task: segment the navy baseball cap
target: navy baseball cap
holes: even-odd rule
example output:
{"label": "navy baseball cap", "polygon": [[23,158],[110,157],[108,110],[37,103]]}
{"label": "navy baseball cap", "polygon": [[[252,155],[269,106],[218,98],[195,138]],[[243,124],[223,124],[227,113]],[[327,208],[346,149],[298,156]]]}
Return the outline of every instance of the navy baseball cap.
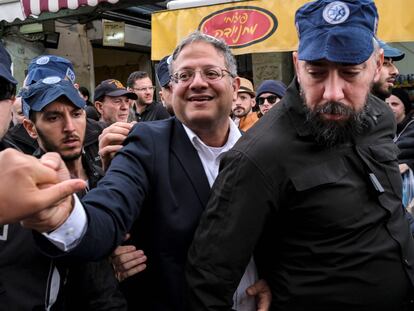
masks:
{"label": "navy baseball cap", "polygon": [[171,56],[165,56],[158,64],[156,68],[156,76],[161,87],[165,87],[169,84],[170,80],[170,76],[168,67],[169,67]]}
{"label": "navy baseball cap", "polygon": [[115,97],[122,96],[126,96],[130,99],[136,100],[138,98],[137,95],[133,92],[127,90],[120,81],[113,79],[108,79],[103,81],[95,88],[94,99],[95,102],[104,96],[110,96]]}
{"label": "navy baseball cap", "polygon": [[80,96],[78,91],[71,82],[56,76],[52,76],[41,80],[31,85],[24,89],[21,94],[22,98],[22,109],[25,116],[29,118],[30,111],[34,111],[38,112],[61,96],[67,97],[73,104],[79,108],[84,108],[86,104],[84,100]]}
{"label": "navy baseball cap", "polygon": [[298,59],[306,61],[314,61],[324,59],[329,61],[341,63],[358,64],[365,62],[371,55],[374,50],[374,45],[373,40],[376,34],[378,21],[378,13],[375,4],[372,0],[343,0],[339,1],[327,0],[318,0],[306,4],[297,10],[295,17],[295,21],[299,38]]}
{"label": "navy baseball cap", "polygon": [[26,86],[30,85],[42,79],[52,76],[56,76],[62,79],[68,78],[67,79],[74,83],[76,78],[73,65],[70,61],[65,58],[59,56],[51,55],[43,55],[33,59],[29,64],[27,77],[25,82]]}
{"label": "navy baseball cap", "polygon": [[17,82],[12,75],[11,71],[11,67],[12,63],[11,58],[9,54],[1,42],[0,43],[0,77],[4,78],[4,79],[13,84],[17,84]]}
{"label": "navy baseball cap", "polygon": [[400,50],[389,45],[383,41],[378,39],[376,40],[378,41],[380,48],[382,48],[384,51],[384,57],[386,58],[390,58],[394,61],[398,61],[403,59],[405,57],[405,53]]}

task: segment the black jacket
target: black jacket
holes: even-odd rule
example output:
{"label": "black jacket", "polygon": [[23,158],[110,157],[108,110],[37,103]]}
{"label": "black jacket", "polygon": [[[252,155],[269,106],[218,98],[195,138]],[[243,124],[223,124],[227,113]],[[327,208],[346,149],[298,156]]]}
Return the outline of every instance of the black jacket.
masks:
{"label": "black jacket", "polygon": [[222,159],[220,173],[212,189],[212,194],[195,235],[188,257],[187,279],[189,287],[189,310],[230,310],[233,293],[250,257],[254,252],[259,273],[267,280],[273,295],[271,310],[333,310],[337,311],[404,310],[409,300],[414,280],[414,244],[401,202],[401,179],[397,165],[397,149],[393,142],[395,123],[392,113],[381,101],[370,95],[366,123],[368,128],[360,135],[353,137],[353,141],[331,148],[317,145],[307,125],[303,102],[296,83],[292,83],[281,102],[256,123]]}
{"label": "black jacket", "polygon": [[399,163],[405,163],[412,169],[414,169],[414,116],[410,113],[401,123],[397,125],[397,133],[394,139],[395,143],[396,143],[400,150],[400,154],[398,156]]}
{"label": "black jacket", "polygon": [[170,115],[166,109],[161,103],[157,102],[153,102],[152,104],[148,105],[142,113],[135,112],[135,117],[137,122],[144,121],[152,121],[166,119],[170,117]]}

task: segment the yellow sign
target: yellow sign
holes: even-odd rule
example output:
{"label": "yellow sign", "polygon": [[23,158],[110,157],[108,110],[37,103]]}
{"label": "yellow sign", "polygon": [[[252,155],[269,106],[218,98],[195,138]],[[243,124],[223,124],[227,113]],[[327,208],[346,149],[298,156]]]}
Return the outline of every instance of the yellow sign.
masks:
{"label": "yellow sign", "polygon": [[102,22],[103,36],[103,46],[107,46],[124,47],[125,43],[125,23],[123,22],[115,22],[107,20],[103,20]]}
{"label": "yellow sign", "polygon": [[[260,52],[275,52],[292,51],[296,49],[298,41],[294,21],[295,11],[309,0],[253,0],[201,7],[157,12],[152,15],[152,60],[159,60],[165,56],[171,54],[177,44],[182,39],[190,33],[198,29],[203,32],[221,38],[227,42],[235,55]],[[378,37],[387,42],[399,42],[414,41],[414,14],[410,9],[410,0],[375,0],[376,5],[380,16],[379,20]]]}

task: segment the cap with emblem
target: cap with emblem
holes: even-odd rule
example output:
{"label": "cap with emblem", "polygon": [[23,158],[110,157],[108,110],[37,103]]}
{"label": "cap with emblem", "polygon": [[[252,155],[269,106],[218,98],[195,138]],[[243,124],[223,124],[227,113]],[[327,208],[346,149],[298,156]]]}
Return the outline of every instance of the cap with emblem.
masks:
{"label": "cap with emblem", "polygon": [[9,54],[0,41],[0,77],[4,78],[4,79],[13,84],[17,84],[17,82],[12,75],[11,71],[11,67],[12,63],[11,58]]}
{"label": "cap with emblem", "polygon": [[298,58],[305,61],[312,61],[324,59],[334,62],[357,64],[365,62],[374,51],[374,45],[373,40],[376,34],[378,19],[378,15],[376,7],[372,0],[344,0],[340,1],[326,0],[318,0],[306,4],[297,10],[295,17],[295,21],[299,37]]}
{"label": "cap with emblem", "polygon": [[64,80],[56,76],[52,76],[41,80],[23,89],[21,93],[22,99],[22,104],[23,112],[26,117],[29,117],[30,111],[40,112],[44,107],[58,99],[59,97],[64,96],[68,98],[74,105],[80,108],[84,108],[86,104],[84,100],[80,96],[78,91],[70,81]]}
{"label": "cap with emblem", "polygon": [[75,81],[75,75],[73,66],[71,62],[65,58],[59,56],[51,55],[43,55],[33,59],[30,63],[28,69],[28,74],[26,80],[26,86],[34,83],[42,79],[52,76],[56,76],[62,79],[66,79],[74,83]]}
{"label": "cap with emblem", "polygon": [[380,48],[382,48],[384,52],[384,57],[386,58],[390,58],[394,61],[398,61],[403,59],[405,57],[405,53],[398,49],[393,47],[381,40],[377,39],[377,40],[379,44]]}
{"label": "cap with emblem", "polygon": [[96,87],[94,95],[94,101],[100,100],[103,96],[110,96],[114,97],[121,96],[126,96],[130,99],[136,100],[138,96],[134,93],[127,90],[120,81],[113,79],[109,79],[103,81]]}

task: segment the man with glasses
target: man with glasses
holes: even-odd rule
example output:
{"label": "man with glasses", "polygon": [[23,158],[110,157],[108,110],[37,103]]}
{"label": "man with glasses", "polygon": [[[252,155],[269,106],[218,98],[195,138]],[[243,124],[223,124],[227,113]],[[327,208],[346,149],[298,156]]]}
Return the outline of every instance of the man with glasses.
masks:
{"label": "man with glasses", "polygon": [[134,93],[129,91],[124,87],[120,81],[113,79],[103,80],[95,89],[94,102],[95,106],[100,115],[100,121],[104,122],[108,126],[116,122],[127,122],[131,105],[131,100],[136,100],[138,96]]}
{"label": "man with glasses", "polygon": [[155,88],[151,80],[146,72],[142,71],[135,71],[128,76],[127,85],[128,89],[136,94],[137,98],[134,105],[132,107],[132,120],[141,121],[147,121],[160,120],[165,119],[170,117],[170,115],[164,106],[160,103],[154,101],[154,94]]}
{"label": "man with glasses", "polygon": [[256,102],[259,107],[260,112],[260,116],[262,116],[268,112],[272,107],[280,101],[285,94],[286,90],[286,86],[283,82],[276,80],[266,80],[258,87],[256,97]]}
{"label": "man with glasses", "polygon": [[[83,205],[77,204],[70,198],[51,208],[66,212],[71,215],[38,219],[34,216],[22,224],[44,233],[39,239],[49,238],[56,247],[43,239],[40,245],[47,254],[62,255],[62,251],[70,251],[71,255],[89,259],[100,258],[108,254],[123,241],[128,231],[132,236],[126,243],[143,250],[148,258],[145,270],[123,281],[122,285],[131,310],[172,311],[185,311],[184,295],[185,287],[184,269],[188,249],[199,220],[208,200],[211,187],[217,175],[221,156],[232,147],[242,134],[229,117],[233,101],[236,97],[239,86],[235,60],[229,48],[224,42],[196,31],[188,37],[175,49],[169,69],[172,74],[173,107],[176,117],[152,122],[139,122],[135,125],[115,157],[97,188],[91,190],[83,199]],[[261,310],[265,310],[269,302],[269,295],[264,289],[263,281],[258,282],[246,292],[246,288],[253,284],[257,278],[251,263],[234,297],[236,311],[256,310],[254,297],[248,296],[261,293]],[[126,270],[135,264],[134,260],[142,257],[142,253],[132,252],[129,261],[120,262]]]}

